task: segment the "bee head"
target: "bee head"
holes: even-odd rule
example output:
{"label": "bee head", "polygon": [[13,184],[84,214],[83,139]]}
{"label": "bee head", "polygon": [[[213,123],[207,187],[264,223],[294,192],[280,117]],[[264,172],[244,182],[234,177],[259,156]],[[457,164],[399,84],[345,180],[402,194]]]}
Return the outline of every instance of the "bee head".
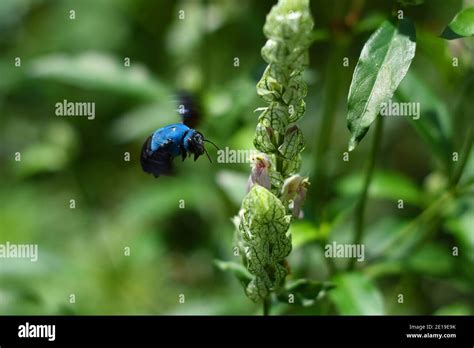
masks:
{"label": "bee head", "polygon": [[206,153],[207,157],[212,164],[212,161],[207,152],[203,143],[208,142],[212,144],[217,147],[215,144],[204,138],[203,134],[197,131],[193,130],[185,139],[185,149],[189,152],[194,154],[194,160],[197,160],[198,157],[205,153]]}
{"label": "bee head", "polygon": [[189,152],[194,154],[194,158],[195,160],[205,152],[204,142],[204,138],[202,134],[199,132],[194,130],[186,137],[185,142],[185,149]]}

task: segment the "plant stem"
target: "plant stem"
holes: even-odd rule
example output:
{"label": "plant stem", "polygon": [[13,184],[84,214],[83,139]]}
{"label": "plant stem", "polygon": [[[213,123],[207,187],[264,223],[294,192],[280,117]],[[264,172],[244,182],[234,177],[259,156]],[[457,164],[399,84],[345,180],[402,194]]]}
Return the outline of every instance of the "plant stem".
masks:
{"label": "plant stem", "polygon": [[461,155],[462,157],[460,162],[459,165],[455,168],[453,176],[451,180],[451,185],[452,187],[457,185],[461,177],[465,167],[468,161],[470,153],[474,140],[474,125],[473,127],[472,123],[467,132],[467,136],[462,148]]}
{"label": "plant stem", "polygon": [[[364,222],[365,208],[367,200],[368,194],[369,189],[372,178],[375,165],[375,161],[380,143],[381,139],[383,125],[382,120],[382,116],[379,115],[376,120],[375,131],[370,155],[368,164],[366,170],[363,189],[356,208],[355,217],[355,225],[354,223],[355,233],[354,244],[360,244],[362,240],[363,234]],[[356,258],[351,258],[348,265],[348,270],[354,269]]]}
{"label": "plant stem", "polygon": [[270,311],[271,303],[271,301],[270,296],[266,296],[263,300],[263,316],[268,316]]}

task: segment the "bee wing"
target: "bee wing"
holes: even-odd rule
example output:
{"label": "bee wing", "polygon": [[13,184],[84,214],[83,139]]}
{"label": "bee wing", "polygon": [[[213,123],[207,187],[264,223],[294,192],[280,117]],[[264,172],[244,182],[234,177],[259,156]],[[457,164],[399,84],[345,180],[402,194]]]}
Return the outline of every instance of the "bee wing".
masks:
{"label": "bee wing", "polygon": [[172,175],[173,172],[172,167],[172,157],[169,153],[165,148],[160,148],[155,151],[151,151],[151,142],[152,136],[149,136],[145,142],[142,147],[141,154],[141,165],[143,170],[148,173],[152,174],[156,177],[163,175]]}
{"label": "bee wing", "polygon": [[181,91],[179,94],[179,100],[178,111],[180,115],[183,124],[191,128],[196,128],[201,118],[200,108],[196,97],[191,95],[189,92]]}

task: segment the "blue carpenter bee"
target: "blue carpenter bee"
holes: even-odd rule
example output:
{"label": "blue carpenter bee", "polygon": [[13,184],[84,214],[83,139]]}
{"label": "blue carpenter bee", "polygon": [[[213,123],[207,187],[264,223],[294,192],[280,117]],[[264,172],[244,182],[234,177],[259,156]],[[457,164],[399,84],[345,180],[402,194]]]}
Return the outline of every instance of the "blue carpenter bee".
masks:
{"label": "blue carpenter bee", "polygon": [[214,143],[204,138],[203,134],[192,128],[197,122],[199,114],[194,105],[193,99],[187,94],[181,94],[181,104],[179,108],[179,113],[181,114],[183,123],[172,124],[156,130],[153,134],[149,136],[143,145],[141,152],[141,166],[144,171],[157,177],[161,175],[172,175],[172,160],[177,156],[181,155],[183,161],[189,155],[194,154],[194,160],[196,161],[198,157],[205,153],[212,164],[212,161],[204,146],[204,142],[208,142],[217,147]]}

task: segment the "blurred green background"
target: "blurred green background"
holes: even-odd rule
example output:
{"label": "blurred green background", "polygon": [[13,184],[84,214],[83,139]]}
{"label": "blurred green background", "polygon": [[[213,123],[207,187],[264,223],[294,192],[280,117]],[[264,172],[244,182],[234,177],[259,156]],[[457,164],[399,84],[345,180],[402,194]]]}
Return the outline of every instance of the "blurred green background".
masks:
{"label": "blurred green background", "polygon": [[[176,90],[189,89],[200,99],[204,116],[198,129],[222,148],[251,149],[257,114],[252,111],[263,104],[256,95],[255,86],[265,67],[259,51],[266,41],[261,29],[273,1],[242,0],[173,1],[155,0],[1,0],[0,5],[0,203],[0,242],[39,244],[39,261],[0,259],[0,314],[258,314],[261,308],[247,299],[238,281],[215,266],[215,260],[239,261],[233,254],[234,227],[231,221],[244,197],[249,164],[211,164],[204,158],[177,163],[177,176],[155,179],[141,171],[138,157],[142,143],[155,129],[176,121]],[[433,0],[403,10],[417,26],[417,54],[396,96],[401,100],[421,102],[421,117],[418,122],[396,117],[386,120],[367,212],[365,237],[366,261],[351,273],[344,272],[346,260],[337,258],[332,266],[322,254],[326,242],[350,242],[353,237],[353,209],[362,185],[362,175],[370,147],[371,132],[346,163],[343,159],[349,137],[345,122],[347,95],[353,70],[364,43],[381,22],[402,7],[394,1],[324,0],[311,2],[315,25],[310,67],[305,72],[308,85],[307,110],[302,126],[307,144],[301,174],[310,176],[311,186],[305,207],[305,218],[292,226],[294,249],[289,258],[293,278],[302,277],[334,282],[338,287],[309,307],[282,304],[271,309],[274,314],[472,314],[474,309],[474,209],[473,190],[443,204],[442,209],[420,221],[419,215],[443,193],[452,170],[451,152],[460,151],[467,127],[472,123],[474,100],[474,39],[446,41],[437,37],[461,8],[474,5],[473,1]],[[95,102],[96,117],[55,117],[55,103],[64,101]],[[474,178],[474,159],[469,159],[462,181]],[[398,199],[404,199],[404,209],[397,209]],[[452,256],[452,247],[459,247],[459,256]],[[76,200],[76,209],[69,208],[70,199]],[[452,57],[458,57],[459,65],[453,68]],[[179,303],[179,294],[185,294],[185,304]],[[349,67],[342,66],[344,57],[349,58]],[[21,152],[21,161],[15,161],[15,152]],[[404,303],[398,303],[398,294],[404,294]],[[124,161],[124,153],[129,152],[132,160]],[[124,66],[124,59],[130,58],[130,67]],[[185,208],[179,209],[180,200],[184,200]],[[18,56],[22,66],[14,66]],[[131,256],[123,255],[128,246]],[[74,293],[75,303],[68,301]]]}

